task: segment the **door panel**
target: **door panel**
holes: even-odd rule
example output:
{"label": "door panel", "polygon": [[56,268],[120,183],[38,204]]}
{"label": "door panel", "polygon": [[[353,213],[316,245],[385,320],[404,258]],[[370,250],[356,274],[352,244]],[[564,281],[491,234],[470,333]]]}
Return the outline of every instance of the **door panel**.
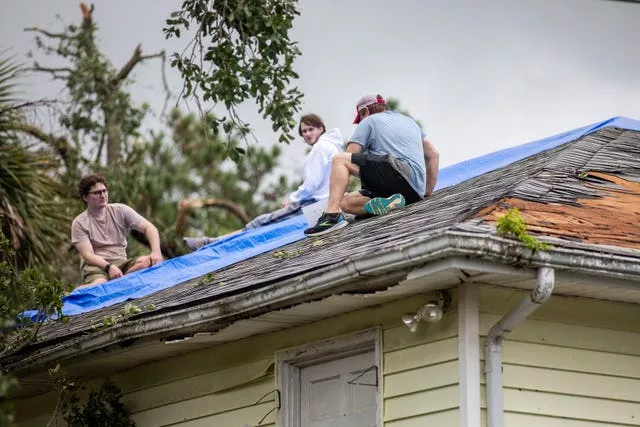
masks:
{"label": "door panel", "polygon": [[377,411],[377,392],[378,388],[374,352],[364,353],[310,366],[300,370],[301,392],[301,419],[302,427],[375,427]]}
{"label": "door panel", "polygon": [[341,394],[341,380],[339,375],[335,375],[329,377],[310,380],[309,389],[309,401],[314,403],[309,406],[310,418],[314,420],[318,420],[333,419],[338,416],[341,411],[340,392]]}

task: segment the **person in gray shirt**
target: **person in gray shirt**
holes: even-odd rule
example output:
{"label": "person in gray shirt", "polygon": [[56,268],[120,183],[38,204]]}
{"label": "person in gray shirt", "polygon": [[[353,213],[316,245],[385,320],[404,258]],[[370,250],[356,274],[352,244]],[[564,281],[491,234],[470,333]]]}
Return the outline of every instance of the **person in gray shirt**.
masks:
{"label": "person in gray shirt", "polygon": [[[82,178],[78,186],[80,196],[87,208],[73,220],[71,228],[71,240],[81,257],[81,268],[83,283],[82,287],[99,284],[135,271],[155,265],[163,260],[160,248],[160,240],[157,228],[133,209],[125,204],[109,203],[107,183],[106,179],[100,175],[94,174]],[[127,258],[126,249],[127,245],[126,234],[131,228],[144,233],[150,244],[151,251],[149,255],[132,258]]]}

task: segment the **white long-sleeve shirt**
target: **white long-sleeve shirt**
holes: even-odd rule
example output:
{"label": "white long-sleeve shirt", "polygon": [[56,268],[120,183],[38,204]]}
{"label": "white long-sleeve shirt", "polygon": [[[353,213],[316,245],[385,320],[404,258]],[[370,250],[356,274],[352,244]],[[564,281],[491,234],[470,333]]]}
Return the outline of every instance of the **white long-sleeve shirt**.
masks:
{"label": "white long-sleeve shirt", "polygon": [[298,189],[289,195],[289,202],[298,202],[312,198],[318,200],[328,199],[329,193],[329,187],[332,158],[337,154],[343,151],[344,139],[338,128],[334,128],[326,131],[320,136],[305,159],[302,175],[303,182]]}

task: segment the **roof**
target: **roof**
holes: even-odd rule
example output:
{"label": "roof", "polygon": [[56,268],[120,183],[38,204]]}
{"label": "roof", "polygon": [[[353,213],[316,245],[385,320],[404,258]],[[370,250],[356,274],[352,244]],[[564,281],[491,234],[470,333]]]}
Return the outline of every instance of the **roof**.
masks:
{"label": "roof", "polygon": [[[223,238],[192,253],[168,260],[158,265],[92,287],[75,289],[70,295],[64,297],[63,313],[67,316],[72,316],[114,305],[121,302],[146,296],[221,269],[299,240],[306,239],[302,231],[308,226],[302,215],[298,217],[255,229],[242,231]],[[615,118],[523,145],[498,151],[445,168],[440,171],[436,189],[442,189],[498,169],[532,155],[549,150],[604,128],[614,126],[630,129],[640,129],[640,123],[624,118]],[[40,315],[33,311],[28,313],[34,321]],[[279,256],[288,256],[285,252],[280,252]]]}
{"label": "roof", "polygon": [[[352,292],[360,288],[374,289],[378,286],[388,287],[389,281],[403,279],[411,267],[436,257],[436,250],[420,246],[422,252],[414,254],[406,249],[442,236],[477,236],[483,240],[493,234],[491,225],[502,212],[510,207],[518,207],[534,233],[555,237],[554,245],[585,254],[608,252],[615,260],[640,261],[640,132],[607,126],[575,141],[556,146],[503,167],[438,191],[430,198],[384,216],[359,221],[335,233],[319,239],[305,239],[224,268],[208,280],[191,280],[138,299],[134,303],[139,307],[153,307],[125,320],[139,325],[141,337],[144,323],[152,320],[160,325],[168,315],[179,313],[184,323],[204,321],[198,307],[208,307],[217,302],[235,301],[268,287],[282,299],[286,296],[289,305],[318,298],[319,293],[309,297],[305,292],[309,282],[321,278],[327,284],[340,269],[342,276],[333,282]],[[53,323],[44,326],[39,342],[6,359],[9,365],[19,367],[26,355],[63,348],[73,342],[79,352],[81,342],[94,332],[105,317],[121,314],[126,302],[72,317],[66,324]],[[381,254],[398,254],[385,265],[376,265],[370,274],[355,262],[372,259]],[[229,302],[228,322],[236,321],[246,315]],[[105,336],[96,346],[112,344],[114,337]],[[264,311],[277,307],[277,303],[269,302]],[[337,292],[333,287],[326,295]],[[218,304],[217,313],[225,307]]]}

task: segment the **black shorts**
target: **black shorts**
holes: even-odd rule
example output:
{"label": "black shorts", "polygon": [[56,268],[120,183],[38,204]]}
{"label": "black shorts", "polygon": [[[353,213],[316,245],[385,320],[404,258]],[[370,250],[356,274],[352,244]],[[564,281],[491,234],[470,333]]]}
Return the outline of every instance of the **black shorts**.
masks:
{"label": "black shorts", "polygon": [[422,199],[415,191],[407,181],[392,165],[388,156],[380,156],[371,154],[353,153],[350,161],[358,166],[362,187],[360,193],[365,196],[370,198],[379,197],[388,197],[394,194],[399,193],[403,195],[407,205],[418,201]]}

